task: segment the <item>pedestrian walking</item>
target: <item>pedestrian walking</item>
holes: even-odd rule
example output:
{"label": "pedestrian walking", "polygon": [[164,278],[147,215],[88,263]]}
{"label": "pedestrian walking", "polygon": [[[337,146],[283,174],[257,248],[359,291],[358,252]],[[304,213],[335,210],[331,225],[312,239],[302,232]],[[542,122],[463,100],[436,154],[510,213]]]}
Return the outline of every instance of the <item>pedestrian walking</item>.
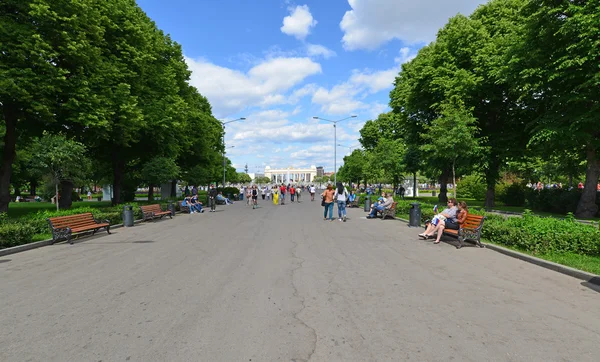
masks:
{"label": "pedestrian walking", "polygon": [[314,201],[314,197],[316,192],[316,189],[314,185],[311,185],[310,188],[311,201]]}
{"label": "pedestrian walking", "polygon": [[210,212],[216,212],[216,203],[217,191],[214,185],[215,184],[211,184],[208,192],[209,202]]}
{"label": "pedestrian walking", "polygon": [[300,203],[300,199],[302,188],[300,187],[296,189],[296,198],[298,203]]}
{"label": "pedestrian walking", "polygon": [[322,205],[324,208],[324,218],[325,222],[328,218],[327,219],[327,214],[329,214],[329,221],[333,221],[333,205],[335,192],[331,184],[328,184],[327,189],[321,194],[322,198]]}
{"label": "pedestrian walking", "polygon": [[283,185],[283,182],[280,188],[280,193],[281,205],[284,205],[285,203],[285,197],[287,189],[284,183]]}
{"label": "pedestrian walking", "polygon": [[273,203],[274,205],[278,205],[279,201],[279,192],[277,187],[275,185],[272,189],[273,195]]}
{"label": "pedestrian walking", "polygon": [[257,204],[258,196],[258,189],[256,185],[254,185],[251,190],[252,204],[252,208],[254,209],[258,207],[258,202]]}
{"label": "pedestrian walking", "polygon": [[293,203],[294,201],[296,190],[294,186],[292,185],[289,189],[291,202]]}
{"label": "pedestrian walking", "polygon": [[341,221],[346,222],[346,204],[348,196],[348,190],[343,186],[342,182],[338,182],[336,190],[334,195],[334,199],[337,200],[338,212],[338,220]]}

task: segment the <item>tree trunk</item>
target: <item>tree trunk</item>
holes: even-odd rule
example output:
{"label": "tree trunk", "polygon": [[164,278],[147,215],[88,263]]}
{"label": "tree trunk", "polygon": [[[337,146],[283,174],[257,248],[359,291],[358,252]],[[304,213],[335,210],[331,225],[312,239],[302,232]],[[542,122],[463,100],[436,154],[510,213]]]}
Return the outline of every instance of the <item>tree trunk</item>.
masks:
{"label": "tree trunk", "polygon": [[171,190],[170,195],[171,193],[171,198],[175,198],[176,196],[176,190],[177,180],[172,180],[171,185]]}
{"label": "tree trunk", "polygon": [[595,216],[598,211],[598,205],[594,202],[596,201],[597,185],[600,175],[600,161],[597,156],[597,150],[592,146],[588,145],[586,151],[587,167],[585,184],[584,189],[576,209],[575,215],[580,218],[591,218]]}
{"label": "tree trunk", "polygon": [[417,196],[417,176],[415,171],[413,174],[413,198],[416,198]]}
{"label": "tree trunk", "polygon": [[148,201],[153,201],[154,199],[154,184],[149,184],[148,199]]}
{"label": "tree trunk", "polygon": [[495,205],[495,187],[497,182],[499,178],[500,160],[492,156],[489,161],[489,166],[485,173],[487,186],[486,199],[484,205],[484,209],[492,209]]}
{"label": "tree trunk", "polygon": [[438,202],[441,204],[445,204],[448,202],[447,189],[447,185],[450,178],[450,172],[447,168],[446,170],[444,170],[440,176],[439,180],[440,184],[440,192],[438,196]]}
{"label": "tree trunk", "polygon": [[0,212],[8,212],[9,204],[11,200],[10,195],[10,181],[12,173],[12,167],[16,154],[16,143],[17,137],[16,133],[17,117],[17,110],[11,104],[4,104],[3,110],[6,132],[4,138],[4,144],[0,168]]}
{"label": "tree trunk", "polygon": [[113,196],[111,204],[114,206],[120,204],[122,184],[123,173],[124,165],[124,161],[120,160],[117,151],[113,151],[112,157],[113,171]]}
{"label": "tree trunk", "polygon": [[65,209],[70,209],[72,205],[72,197],[73,187],[74,187],[73,183],[69,181],[65,180],[61,181],[61,197],[59,200],[59,208],[64,210]]}
{"label": "tree trunk", "polygon": [[59,211],[59,194],[58,183],[56,183],[55,186],[55,195],[54,202],[56,206],[56,211]]}
{"label": "tree trunk", "polygon": [[30,196],[34,196],[36,195],[38,183],[37,180],[30,180]]}
{"label": "tree trunk", "polygon": [[455,200],[457,197],[457,188],[456,183],[455,166],[455,158],[453,161],[452,168],[453,186],[453,193]]}

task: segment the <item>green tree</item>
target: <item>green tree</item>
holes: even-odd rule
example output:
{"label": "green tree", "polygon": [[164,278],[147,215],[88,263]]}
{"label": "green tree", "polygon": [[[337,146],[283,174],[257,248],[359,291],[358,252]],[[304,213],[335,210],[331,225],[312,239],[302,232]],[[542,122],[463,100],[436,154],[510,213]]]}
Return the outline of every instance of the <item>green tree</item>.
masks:
{"label": "green tree", "polygon": [[239,172],[238,175],[238,179],[237,177],[238,182],[244,184],[253,182],[252,181],[252,179],[247,173],[243,172]]}
{"label": "green tree", "polygon": [[478,130],[475,125],[476,122],[471,113],[460,106],[444,105],[441,113],[441,117],[433,121],[431,125],[427,127],[426,131],[423,135],[423,139],[428,142],[421,147],[425,154],[425,157],[434,158],[441,162],[450,164],[452,172],[452,179],[454,187],[454,197],[456,197],[456,169],[458,161],[468,168],[471,158],[480,152],[479,140],[475,136]]}
{"label": "green tree", "polygon": [[94,0],[83,0],[75,2],[58,2],[47,0],[5,0],[0,3],[0,95],[0,109],[3,119],[3,141],[1,153],[0,176],[0,212],[7,211],[10,200],[10,182],[12,174],[12,165],[15,158],[17,141],[21,144],[28,144],[32,138],[41,135],[41,131],[59,120],[60,109],[70,106],[78,99],[80,108],[87,108],[94,97],[90,94],[88,85],[90,69],[87,65],[97,62],[100,57],[88,40],[102,38],[102,30],[98,25],[100,17],[90,7]]}
{"label": "green tree", "polygon": [[600,3],[596,0],[591,1],[547,0],[530,0],[525,7],[523,13],[526,18],[523,34],[513,53],[511,73],[514,77],[515,89],[521,92],[521,101],[529,107],[540,111],[531,127],[534,137],[545,142],[548,148],[566,150],[582,147],[587,163],[585,187],[575,213],[579,217],[593,217],[599,210],[595,202],[596,194],[596,185],[600,176],[600,129],[598,125],[598,116],[600,108],[600,79],[598,35],[600,31]]}
{"label": "green tree", "polygon": [[178,178],[180,174],[180,169],[173,159],[165,157],[157,157],[145,163],[141,171],[142,180],[148,184],[149,190],[148,198],[151,202],[153,199],[153,192],[154,186],[163,184]]}
{"label": "green tree", "polygon": [[[32,149],[34,156],[31,167],[48,176],[48,182],[55,186],[55,200],[57,209],[67,209],[71,207],[72,203],[71,195],[74,183],[79,183],[87,178],[91,164],[88,158],[85,157],[86,149],[84,145],[80,143],[66,138],[60,135],[54,135],[46,134],[34,143]],[[58,198],[59,190],[59,185],[62,191],[61,198]]]}
{"label": "green tree", "polygon": [[257,177],[254,179],[254,183],[259,184],[269,184],[271,182],[270,178],[265,176],[260,176],[262,177]]}

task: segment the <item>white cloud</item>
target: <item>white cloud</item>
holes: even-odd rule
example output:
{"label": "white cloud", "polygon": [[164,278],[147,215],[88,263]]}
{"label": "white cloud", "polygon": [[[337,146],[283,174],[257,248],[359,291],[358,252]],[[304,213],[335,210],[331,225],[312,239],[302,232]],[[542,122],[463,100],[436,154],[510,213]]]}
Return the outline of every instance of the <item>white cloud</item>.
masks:
{"label": "white cloud", "polygon": [[278,58],[268,59],[253,67],[246,73],[216,65],[203,59],[185,59],[192,73],[190,83],[198,89],[200,93],[207,97],[212,106],[215,116],[221,117],[238,112],[251,106],[263,105],[273,105],[286,101],[282,94],[301,82],[309,76],[321,73],[321,65],[308,58],[291,57],[293,58]]}
{"label": "white cloud", "polygon": [[479,5],[487,2],[489,0],[422,0],[418,1],[410,0],[348,0],[351,10],[347,11],[340,23],[340,27],[344,33],[342,40],[344,48],[348,50],[367,49],[372,50],[393,39],[398,39],[408,44],[426,43],[434,40],[437,31],[447,23],[448,19],[458,13],[469,14]]}
{"label": "white cloud", "polygon": [[283,19],[283,26],[280,28],[282,32],[288,35],[294,36],[298,39],[303,40],[310,33],[310,29],[316,26],[317,22],[313,17],[307,5],[300,5],[293,8],[288,8],[291,14]]}
{"label": "white cloud", "polygon": [[337,55],[334,51],[322,45],[314,44],[307,44],[307,52],[308,56],[321,56],[326,59],[333,57]]}
{"label": "white cloud", "polygon": [[395,65],[390,69],[378,71],[374,71],[369,69],[359,70],[354,70],[348,81],[342,83],[335,86],[329,90],[321,87],[313,91],[312,102],[321,106],[321,111],[333,115],[342,115],[361,110],[368,112],[368,115],[372,117],[373,111],[381,111],[386,110],[387,106],[382,107],[381,103],[375,105],[367,104],[363,100],[367,95],[377,93],[384,90],[392,88],[395,78],[401,70],[401,64],[414,58],[415,53],[407,48],[402,48],[399,52],[399,56],[395,58]]}

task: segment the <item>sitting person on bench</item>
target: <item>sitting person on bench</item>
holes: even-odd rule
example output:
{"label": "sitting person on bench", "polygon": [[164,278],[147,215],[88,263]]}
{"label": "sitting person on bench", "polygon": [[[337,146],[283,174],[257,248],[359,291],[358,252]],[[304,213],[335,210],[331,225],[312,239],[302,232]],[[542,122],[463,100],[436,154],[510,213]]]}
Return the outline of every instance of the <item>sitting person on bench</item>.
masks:
{"label": "sitting person on bench", "polygon": [[217,196],[217,200],[222,201],[224,201],[226,205],[230,205],[234,203],[228,198],[225,198],[222,194],[222,192],[219,192]]}
{"label": "sitting person on bench", "polygon": [[457,208],[457,203],[456,199],[452,198],[448,200],[448,208],[441,212],[440,217],[437,225],[429,224],[426,231],[422,234],[418,235],[424,239],[432,237],[437,233],[435,244],[439,243],[444,230],[445,228],[457,230],[460,228],[460,224],[464,223],[468,214],[468,208],[466,202],[462,201]]}
{"label": "sitting person on bench", "polygon": [[349,194],[348,197],[348,203],[350,204],[354,202],[356,198],[356,195],[353,189],[351,189]]}
{"label": "sitting person on bench", "polygon": [[198,199],[198,195],[196,194],[194,194],[191,198],[190,202],[192,207],[198,212],[202,213],[204,212],[203,208],[203,204]]}
{"label": "sitting person on bench", "polygon": [[375,218],[377,213],[377,212],[381,212],[385,209],[389,209],[392,205],[394,202],[393,198],[391,193],[382,193],[382,196],[385,195],[385,200],[383,200],[383,203],[378,203],[373,205],[370,212],[369,216],[366,217],[368,218]]}

